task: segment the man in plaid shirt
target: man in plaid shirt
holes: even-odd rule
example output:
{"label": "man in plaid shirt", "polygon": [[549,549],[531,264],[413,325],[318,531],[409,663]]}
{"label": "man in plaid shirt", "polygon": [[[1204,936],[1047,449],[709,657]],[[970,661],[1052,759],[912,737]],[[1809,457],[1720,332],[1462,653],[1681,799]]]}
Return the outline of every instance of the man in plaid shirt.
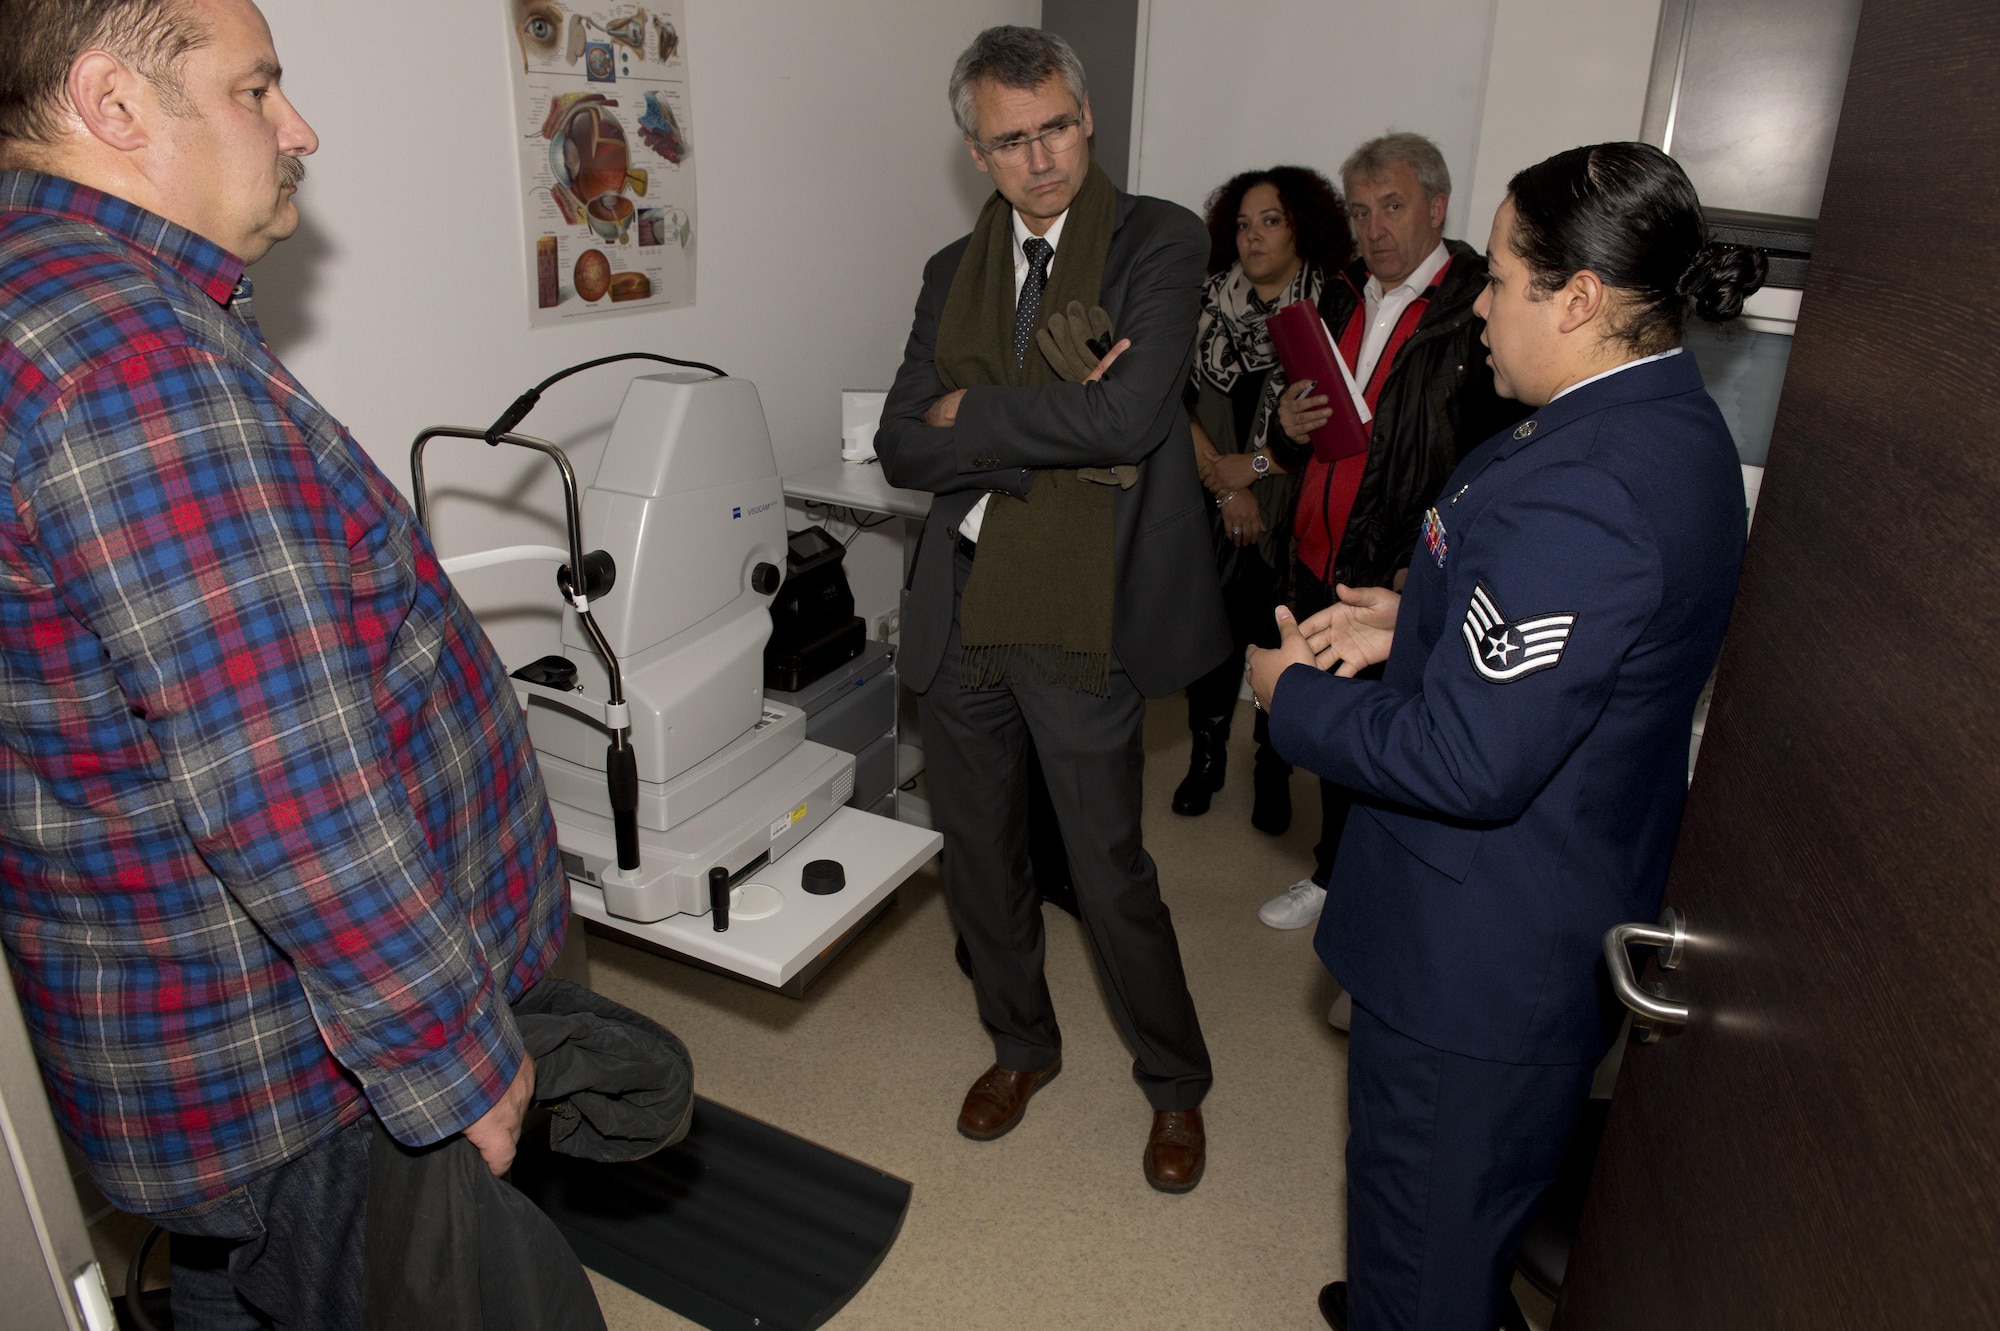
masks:
{"label": "man in plaid shirt", "polygon": [[402,1144],[421,1146],[464,1132],[497,1174],[510,1162],[534,1076],[508,1007],[554,960],[568,917],[551,816],[523,722],[497,657],[392,484],[261,343],[242,270],[298,225],[292,197],[317,138],[283,95],[268,27],[249,0],[0,0],[0,277],[0,759],[0,932],[57,1115],[112,1202],[202,1241],[174,1245],[176,1314],[187,1325],[333,1325],[352,1320],[371,1114]]}

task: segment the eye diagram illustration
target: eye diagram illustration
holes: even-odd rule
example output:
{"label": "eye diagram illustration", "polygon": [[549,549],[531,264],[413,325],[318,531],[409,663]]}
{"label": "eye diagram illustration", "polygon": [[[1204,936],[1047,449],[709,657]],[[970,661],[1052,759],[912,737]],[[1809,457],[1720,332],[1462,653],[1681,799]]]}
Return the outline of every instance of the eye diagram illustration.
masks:
{"label": "eye diagram illustration", "polygon": [[570,93],[553,100],[541,133],[550,141],[551,196],[568,224],[586,224],[601,240],[627,243],[637,207],[626,191],[643,196],[648,184],[647,172],[630,164],[630,148],[625,131],[612,109],[617,104],[599,93]]}
{"label": "eye diagram illustration", "polygon": [[510,69],[525,221],[530,326],[542,327],[660,304],[691,304],[694,298],[697,218],[684,0],[501,0],[514,49],[497,53],[503,66],[518,52],[522,68]]}
{"label": "eye diagram illustration", "polygon": [[564,28],[564,14],[561,6],[549,0],[515,0],[515,28],[522,50],[524,70],[530,59],[552,60],[556,57]]}
{"label": "eye diagram illustration", "polygon": [[584,251],[577,259],[572,274],[574,286],[578,296],[587,302],[594,302],[600,299],[608,292],[613,280],[609,260],[601,250],[593,248]]}
{"label": "eye diagram illustration", "polygon": [[656,92],[648,91],[645,95],[645,110],[638,122],[640,137],[651,148],[671,164],[679,166],[692,149],[671,108]]}

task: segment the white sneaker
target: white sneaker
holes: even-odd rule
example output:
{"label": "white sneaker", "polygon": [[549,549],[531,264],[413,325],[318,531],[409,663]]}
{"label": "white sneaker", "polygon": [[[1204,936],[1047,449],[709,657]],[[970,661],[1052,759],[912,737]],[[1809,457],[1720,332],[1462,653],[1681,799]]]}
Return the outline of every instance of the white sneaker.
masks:
{"label": "white sneaker", "polygon": [[1351,1028],[1353,1005],[1351,995],[1343,990],[1332,1005],[1328,1014],[1328,1023],[1335,1029],[1342,1032],[1349,1032]]}
{"label": "white sneaker", "polygon": [[1316,884],[1309,877],[1299,881],[1282,893],[1263,904],[1258,911],[1259,920],[1271,928],[1283,930],[1299,929],[1315,924],[1319,918],[1326,896],[1326,890]]}

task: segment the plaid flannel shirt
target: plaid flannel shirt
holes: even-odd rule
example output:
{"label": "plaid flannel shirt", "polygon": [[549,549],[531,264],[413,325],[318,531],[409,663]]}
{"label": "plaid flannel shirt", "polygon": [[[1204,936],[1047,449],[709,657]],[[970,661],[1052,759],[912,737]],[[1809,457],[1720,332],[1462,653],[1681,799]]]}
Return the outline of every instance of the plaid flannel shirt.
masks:
{"label": "plaid flannel shirt", "polygon": [[391,482],[261,343],[238,258],[129,203],[51,176],[0,172],[0,546],[0,932],[58,1118],[84,1152],[103,1192],[123,1209],[152,1213],[200,1203],[300,1154],[371,1107],[397,1139],[419,1146],[461,1131],[494,1103],[518,1070],[523,1050],[508,1007],[551,963],[567,921],[567,898],[542,780],[502,666]]}

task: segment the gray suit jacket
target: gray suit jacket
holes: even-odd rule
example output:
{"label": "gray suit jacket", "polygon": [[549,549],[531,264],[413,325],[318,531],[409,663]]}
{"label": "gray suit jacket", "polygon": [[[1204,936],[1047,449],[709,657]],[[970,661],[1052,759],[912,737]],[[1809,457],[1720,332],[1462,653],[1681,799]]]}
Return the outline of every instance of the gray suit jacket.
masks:
{"label": "gray suit jacket", "polygon": [[957,526],[988,489],[1025,495],[1036,469],[1141,464],[1138,484],[1117,494],[1114,654],[1136,687],[1149,698],[1172,693],[1215,666],[1232,650],[1216,574],[1205,492],[1199,482],[1182,394],[1191,367],[1208,237],[1195,215],[1167,201],[1120,193],[1099,296],[1117,335],[1134,343],[1097,384],[1052,383],[1025,387],[975,386],[965,393],[953,427],[931,427],[921,417],[945,391],[934,366],[934,347],[940,317],[969,235],[948,246],[929,260],[903,364],[886,401],[875,446],[887,480],[896,486],[935,495],[912,569],[897,671],[917,691],[928,689],[940,664],[954,612],[953,558]]}

